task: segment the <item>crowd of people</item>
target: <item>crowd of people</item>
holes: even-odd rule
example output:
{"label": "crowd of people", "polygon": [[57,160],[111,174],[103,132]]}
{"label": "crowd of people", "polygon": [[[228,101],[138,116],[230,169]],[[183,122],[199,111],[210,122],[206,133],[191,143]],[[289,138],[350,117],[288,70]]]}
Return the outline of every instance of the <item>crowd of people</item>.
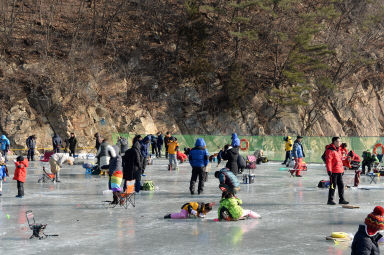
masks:
{"label": "crowd of people", "polygon": [[[100,175],[108,175],[108,188],[112,190],[113,198],[112,203],[118,203],[118,195],[127,190],[127,181],[135,181],[134,189],[137,194],[142,190],[141,177],[145,175],[145,170],[152,155],[157,158],[161,158],[164,145],[164,156],[169,159],[168,171],[178,170],[178,160],[182,163],[188,159],[192,169],[189,188],[191,195],[195,194],[196,183],[198,181],[197,194],[204,193],[204,183],[207,179],[207,165],[211,159],[204,138],[198,138],[193,148],[184,147],[184,152],[180,152],[180,145],[176,137],[167,132],[165,136],[160,132],[155,135],[150,134],[145,136],[136,135],[129,147],[129,141],[123,137],[118,137],[116,145],[110,144],[107,138],[103,138],[99,133],[95,133],[95,143],[97,163],[96,168],[100,169]],[[219,167],[222,160],[227,160],[225,167],[213,174],[219,181],[219,188],[221,192],[221,197],[218,210],[218,220],[225,220],[232,221],[244,218],[260,218],[260,214],[242,208],[242,200],[236,196],[241,187],[236,174],[242,173],[247,164],[246,160],[240,153],[240,140],[235,132],[231,138],[231,143],[225,145],[216,155]],[[360,174],[369,173],[379,160],[375,153],[368,150],[363,152],[362,171],[359,170],[361,158],[352,150],[348,151],[347,144],[341,142],[341,137],[333,137],[330,144],[326,146],[322,158],[325,163],[330,183],[327,202],[328,205],[335,205],[334,196],[337,188],[339,199],[339,204],[344,205],[349,203],[344,196],[344,186],[343,177],[345,168],[356,170],[355,185],[358,185]],[[352,254],[379,254],[377,242],[384,228],[384,209],[378,205],[372,213],[367,216],[365,224],[359,227],[352,244]],[[74,132],[64,141],[65,145],[63,153],[63,142],[59,135],[55,133],[52,138],[53,153],[49,159],[50,168],[56,182],[60,182],[59,172],[64,163],[73,164],[76,151],[77,141]],[[24,195],[24,184],[26,180],[27,170],[30,161],[34,161],[37,136],[32,134],[26,139],[27,157],[18,156],[14,162],[15,166],[14,179],[17,183],[17,197],[21,199]],[[285,159],[282,164],[288,166],[294,161],[293,168],[297,177],[301,177],[301,171],[303,170],[305,154],[302,142],[304,137],[298,135],[294,142],[291,137],[287,135],[284,139],[285,145]],[[203,217],[212,210],[215,202],[204,203],[192,201],[183,204],[179,213],[168,214],[163,218],[178,219],[184,219],[192,216]],[[3,182],[10,175],[6,164],[8,160],[7,156],[10,146],[10,140],[3,134],[0,139],[1,154],[0,161],[0,195],[1,197]],[[258,150],[255,154],[257,163],[267,161],[262,151]],[[149,152],[152,147],[152,154]]]}

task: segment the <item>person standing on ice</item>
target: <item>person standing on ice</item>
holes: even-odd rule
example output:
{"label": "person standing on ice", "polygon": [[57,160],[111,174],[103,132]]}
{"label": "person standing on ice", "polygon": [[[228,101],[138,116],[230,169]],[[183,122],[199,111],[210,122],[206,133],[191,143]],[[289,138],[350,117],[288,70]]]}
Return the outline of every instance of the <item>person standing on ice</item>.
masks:
{"label": "person standing on ice", "polygon": [[29,163],[27,159],[23,159],[25,158],[22,156],[18,156],[15,162],[16,170],[15,168],[14,176],[13,180],[16,180],[17,182],[18,195],[15,196],[18,198],[23,198],[24,194],[24,184],[26,180],[27,170]]}
{"label": "person standing on ice", "polygon": [[73,157],[75,156],[75,152],[77,143],[77,140],[74,133],[73,132],[69,135],[71,136],[66,140],[66,146],[65,150],[66,148],[66,152],[69,147],[69,155]]}
{"label": "person standing on ice", "polygon": [[28,161],[34,161],[34,157],[36,145],[36,136],[34,135],[27,137],[26,143],[28,150],[28,152],[27,157]]}
{"label": "person standing on ice", "polygon": [[4,182],[6,181],[6,177],[9,177],[9,174],[8,169],[4,160],[2,156],[0,154],[0,196],[2,196],[2,192],[3,180]]}
{"label": "person standing on ice", "polygon": [[293,148],[293,142],[291,137],[289,136],[285,137],[284,136],[285,146],[285,151],[286,153],[284,163],[283,161],[282,165],[286,165],[288,167],[291,161],[291,152]]}
{"label": "person standing on ice", "polygon": [[116,157],[116,153],[114,149],[111,145],[108,144],[108,140],[106,139],[104,139],[100,146],[96,156],[99,159],[101,172],[100,175],[104,175],[105,173],[109,168],[110,159],[113,157]]}
{"label": "person standing on ice", "polygon": [[157,135],[157,143],[156,143],[158,155],[155,155],[159,158],[161,158],[161,152],[164,141],[164,139],[162,133],[163,132],[158,132]]}
{"label": "person standing on ice", "polygon": [[151,135],[147,135],[140,141],[141,147],[141,154],[143,158],[143,165],[142,174],[144,174],[144,172],[148,163],[148,158],[150,155],[149,148],[150,150]]}
{"label": "person standing on ice", "polygon": [[166,136],[164,138],[165,152],[165,156],[168,160],[168,145],[171,139],[171,135],[169,131],[167,133],[166,131]]}
{"label": "person standing on ice", "polygon": [[191,195],[194,195],[195,189],[195,184],[197,180],[197,177],[199,177],[198,191],[198,195],[202,193],[204,188],[204,175],[205,169],[208,164],[209,154],[207,149],[206,148],[206,144],[203,138],[198,138],[195,143],[195,147],[190,151],[189,156],[189,162],[192,167],[192,174],[190,182],[190,191]]}
{"label": "person standing on ice", "polygon": [[330,178],[330,183],[328,199],[327,205],[335,205],[334,198],[335,190],[337,185],[339,197],[339,204],[350,204],[344,198],[344,185],[343,181],[344,169],[342,159],[342,155],[340,146],[341,144],[341,139],[338,137],[332,137],[332,143],[326,147],[325,157],[326,161],[326,166],[327,172]]}
{"label": "person standing on ice", "polygon": [[103,140],[102,139],[101,135],[98,133],[97,133],[94,135],[96,143],[95,146],[96,150],[98,151],[101,144]]}
{"label": "person standing on ice", "polygon": [[119,135],[119,137],[116,144],[118,147],[120,152],[120,156],[124,156],[125,152],[129,149],[129,144],[127,139],[123,137],[120,137]]}
{"label": "person standing on ice", "polygon": [[135,191],[136,193],[140,192],[141,188],[141,177],[143,166],[143,160],[141,152],[141,146],[140,141],[141,137],[142,136],[138,135],[133,139],[132,148],[126,151],[125,154],[122,159],[123,168],[124,188],[124,192],[126,191],[127,187],[127,181],[130,181],[135,180]]}
{"label": "person standing on ice", "polygon": [[292,155],[294,159],[295,163],[294,169],[299,171],[296,171],[296,177],[302,177],[300,174],[300,170],[302,170],[303,164],[303,159],[305,156],[305,154],[303,148],[302,141],[303,137],[301,136],[297,136],[297,138],[294,143],[292,151]]}
{"label": "person standing on ice", "polygon": [[1,153],[4,158],[5,158],[5,162],[7,162],[7,154],[9,150],[10,146],[10,143],[8,139],[5,135],[2,135],[0,139],[1,149]]}
{"label": "person standing on ice", "polygon": [[222,154],[222,158],[225,160],[227,160],[226,168],[230,169],[230,171],[232,171],[234,175],[237,175],[238,173],[238,160],[239,154],[240,140],[235,132],[232,135],[232,144],[227,149],[226,148]]}
{"label": "person standing on ice", "polygon": [[59,135],[55,133],[53,137],[52,138],[53,149],[54,153],[60,153],[60,149],[63,145],[62,144],[62,140]]}

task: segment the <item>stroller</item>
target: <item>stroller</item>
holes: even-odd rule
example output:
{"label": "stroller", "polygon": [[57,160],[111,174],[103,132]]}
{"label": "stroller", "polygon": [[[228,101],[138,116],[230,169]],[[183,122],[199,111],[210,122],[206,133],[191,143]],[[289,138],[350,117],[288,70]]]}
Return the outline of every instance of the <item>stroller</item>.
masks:
{"label": "stroller", "polygon": [[38,179],[38,183],[46,183],[50,181],[50,182],[54,182],[55,180],[55,174],[51,173],[47,173],[45,169],[45,167],[43,167],[43,172],[42,176]]}

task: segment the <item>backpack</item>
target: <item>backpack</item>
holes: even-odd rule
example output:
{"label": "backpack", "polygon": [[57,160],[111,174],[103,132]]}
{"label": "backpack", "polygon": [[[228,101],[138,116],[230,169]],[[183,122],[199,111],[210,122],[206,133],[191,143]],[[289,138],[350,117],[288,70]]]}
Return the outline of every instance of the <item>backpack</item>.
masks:
{"label": "backpack", "polygon": [[246,168],[249,169],[256,169],[256,157],[253,155],[248,155],[247,157],[247,161]]}
{"label": "backpack", "polygon": [[318,185],[318,188],[329,188],[330,184],[330,181],[322,180],[321,180]]}
{"label": "backpack", "polygon": [[143,185],[142,188],[142,190],[147,191],[154,191],[155,189],[153,182],[150,180],[146,180]]}
{"label": "backpack", "polygon": [[326,156],[326,150],[325,150],[321,157],[321,159],[322,159],[324,163],[326,163],[326,159],[325,154]]}

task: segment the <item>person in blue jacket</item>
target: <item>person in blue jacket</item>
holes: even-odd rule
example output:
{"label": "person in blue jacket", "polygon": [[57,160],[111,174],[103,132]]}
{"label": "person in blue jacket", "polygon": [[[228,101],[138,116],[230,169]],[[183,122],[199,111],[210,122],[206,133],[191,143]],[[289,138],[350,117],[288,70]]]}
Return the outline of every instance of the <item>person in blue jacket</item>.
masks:
{"label": "person in blue jacket", "polygon": [[8,139],[5,135],[2,135],[0,139],[1,147],[1,152],[5,159],[5,162],[7,162],[7,155],[10,145],[10,143]]}
{"label": "person in blue jacket", "polygon": [[151,135],[147,135],[140,141],[141,147],[141,154],[143,158],[143,162],[142,166],[143,166],[142,172],[144,175],[144,171],[146,167],[149,154],[150,145],[151,139]]}
{"label": "person in blue jacket", "polygon": [[292,151],[292,157],[294,158],[295,164],[294,169],[299,170],[299,171],[296,171],[296,177],[303,177],[300,175],[300,170],[302,169],[303,159],[305,156],[305,154],[303,148],[302,141],[303,137],[301,136],[297,136],[297,138],[294,143]]}
{"label": "person in blue jacket", "polygon": [[204,184],[204,176],[205,168],[208,164],[209,158],[209,154],[207,149],[206,148],[206,144],[203,138],[198,138],[196,141],[195,146],[190,152],[189,156],[189,160],[190,164],[192,167],[192,174],[190,184],[190,191],[191,195],[193,195],[195,191],[195,184],[197,180],[197,177],[199,177],[198,192],[199,195],[203,192]]}

